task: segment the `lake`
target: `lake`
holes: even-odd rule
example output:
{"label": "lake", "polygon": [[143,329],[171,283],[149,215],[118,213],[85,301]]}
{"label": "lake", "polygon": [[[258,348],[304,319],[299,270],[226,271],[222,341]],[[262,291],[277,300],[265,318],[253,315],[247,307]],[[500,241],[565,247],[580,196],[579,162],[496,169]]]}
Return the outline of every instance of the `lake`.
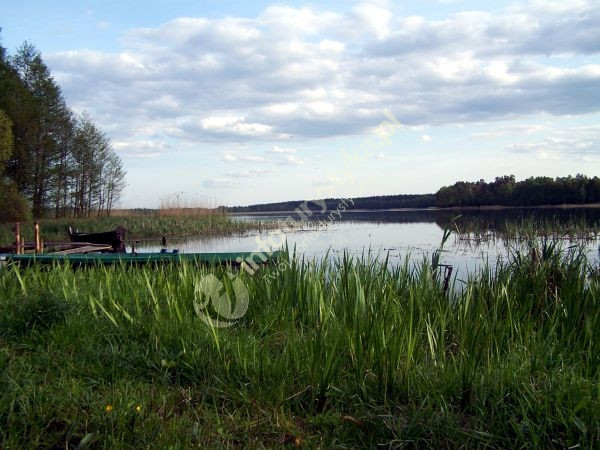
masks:
{"label": "lake", "polygon": [[[600,208],[523,208],[518,209],[464,210],[411,210],[393,211],[343,212],[338,216],[314,214],[299,225],[298,214],[257,214],[232,216],[236,220],[287,221],[294,225],[280,230],[248,233],[243,235],[223,237],[196,237],[168,243],[169,250],[176,248],[181,252],[212,252],[263,251],[267,248],[278,249],[281,242],[286,241],[291,250],[294,246],[307,258],[322,258],[328,255],[348,254],[359,257],[369,255],[382,258],[388,256],[390,264],[396,265],[407,257],[418,263],[425,257],[430,259],[431,255],[440,245],[446,227],[456,228],[452,221],[458,226],[459,234],[453,233],[445,245],[440,263],[452,265],[459,272],[472,271],[489,260],[495,262],[498,257],[506,257],[508,251],[516,245],[515,241],[505,237],[516,226],[542,227],[565,230],[585,230],[596,238],[583,243],[590,259],[597,263],[599,250]],[[160,251],[160,242],[155,245],[142,244],[137,251]],[[562,237],[565,248],[575,243],[566,237]]]}

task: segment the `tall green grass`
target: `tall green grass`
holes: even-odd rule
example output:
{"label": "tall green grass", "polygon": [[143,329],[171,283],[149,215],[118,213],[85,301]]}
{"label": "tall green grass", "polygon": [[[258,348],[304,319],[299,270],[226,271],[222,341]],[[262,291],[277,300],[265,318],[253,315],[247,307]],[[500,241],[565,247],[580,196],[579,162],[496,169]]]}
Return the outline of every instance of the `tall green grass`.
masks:
{"label": "tall green grass", "polygon": [[44,447],[181,448],[216,446],[267,447],[301,444],[311,447],[495,447],[500,448],[595,447],[600,446],[600,282],[597,271],[578,248],[568,248],[555,241],[535,241],[532,248],[516,248],[509,259],[471,274],[464,283],[456,281],[445,294],[436,261],[408,262],[391,269],[385,259],[340,257],[316,262],[287,258],[288,263],[262,269],[253,275],[235,271],[248,288],[250,299],[248,313],[229,328],[211,327],[195,313],[194,302],[201,301],[196,286],[205,274],[213,274],[231,290],[231,276],[226,268],[183,265],[133,268],[116,266],[76,270],[63,266],[21,269],[11,265],[0,270],[0,448]]}

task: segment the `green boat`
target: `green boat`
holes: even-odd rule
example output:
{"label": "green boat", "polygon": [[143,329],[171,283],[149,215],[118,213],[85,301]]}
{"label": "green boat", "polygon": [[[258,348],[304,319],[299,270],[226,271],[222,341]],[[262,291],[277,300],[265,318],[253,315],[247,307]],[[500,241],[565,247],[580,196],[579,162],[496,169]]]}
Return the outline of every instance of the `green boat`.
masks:
{"label": "green boat", "polygon": [[3,255],[3,259],[7,262],[13,262],[22,265],[64,263],[69,263],[75,266],[106,265],[120,264],[129,265],[137,265],[186,262],[219,265],[239,265],[244,261],[251,266],[276,262],[281,255],[282,251],[275,251],[269,254],[265,254],[253,252],[215,253],[101,253],[79,254],[11,254]]}

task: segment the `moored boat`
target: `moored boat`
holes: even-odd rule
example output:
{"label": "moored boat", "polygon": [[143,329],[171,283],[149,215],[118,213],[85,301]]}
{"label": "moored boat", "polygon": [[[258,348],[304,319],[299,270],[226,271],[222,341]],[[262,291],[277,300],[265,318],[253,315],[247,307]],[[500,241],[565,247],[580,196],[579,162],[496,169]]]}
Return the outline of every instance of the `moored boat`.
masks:
{"label": "moored boat", "polygon": [[21,265],[67,263],[76,266],[111,265],[117,264],[134,265],[171,263],[185,262],[207,264],[240,265],[243,261],[250,266],[273,263],[277,261],[282,255],[282,251],[275,251],[268,254],[249,252],[214,253],[109,253],[68,254],[10,254],[4,255],[5,261],[17,263]]}
{"label": "moored boat", "polygon": [[90,233],[73,232],[69,227],[69,235],[71,242],[82,242],[96,244],[106,244],[112,246],[114,252],[121,253],[125,253],[125,229],[122,227],[117,227],[115,230],[106,232]]}

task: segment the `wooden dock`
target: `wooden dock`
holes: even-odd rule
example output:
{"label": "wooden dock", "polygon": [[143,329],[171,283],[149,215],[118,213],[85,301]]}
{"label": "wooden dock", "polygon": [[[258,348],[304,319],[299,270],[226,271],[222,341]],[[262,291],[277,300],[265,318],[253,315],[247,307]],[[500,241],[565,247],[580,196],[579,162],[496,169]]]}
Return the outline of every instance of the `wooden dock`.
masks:
{"label": "wooden dock", "polygon": [[[96,252],[113,251],[113,247],[110,245],[98,244],[82,242],[64,242],[45,242],[42,247],[37,253],[68,254],[82,254]],[[35,246],[34,242],[21,242],[21,252],[26,253],[35,253]],[[14,244],[10,245],[0,246],[0,253],[16,253]]]}
{"label": "wooden dock", "polygon": [[97,244],[85,243],[76,243],[80,245],[75,246],[71,246],[72,248],[52,252],[53,255],[81,254],[100,252],[104,251],[108,251],[112,252],[114,248],[110,245]]}
{"label": "wooden dock", "polygon": [[[21,224],[16,221],[14,230],[15,232],[15,239],[13,243],[8,245],[0,245],[0,254],[38,254],[72,255],[94,253],[103,253],[119,251],[124,252],[125,246],[123,241],[125,231],[122,227],[118,227],[114,232],[98,233],[71,233],[69,230],[70,241],[51,241],[45,242],[41,239],[40,232],[40,228],[38,222],[34,222],[34,241],[24,241],[21,235]],[[104,238],[106,241],[98,240],[99,237]],[[89,237],[90,241],[85,240],[84,237]]]}

